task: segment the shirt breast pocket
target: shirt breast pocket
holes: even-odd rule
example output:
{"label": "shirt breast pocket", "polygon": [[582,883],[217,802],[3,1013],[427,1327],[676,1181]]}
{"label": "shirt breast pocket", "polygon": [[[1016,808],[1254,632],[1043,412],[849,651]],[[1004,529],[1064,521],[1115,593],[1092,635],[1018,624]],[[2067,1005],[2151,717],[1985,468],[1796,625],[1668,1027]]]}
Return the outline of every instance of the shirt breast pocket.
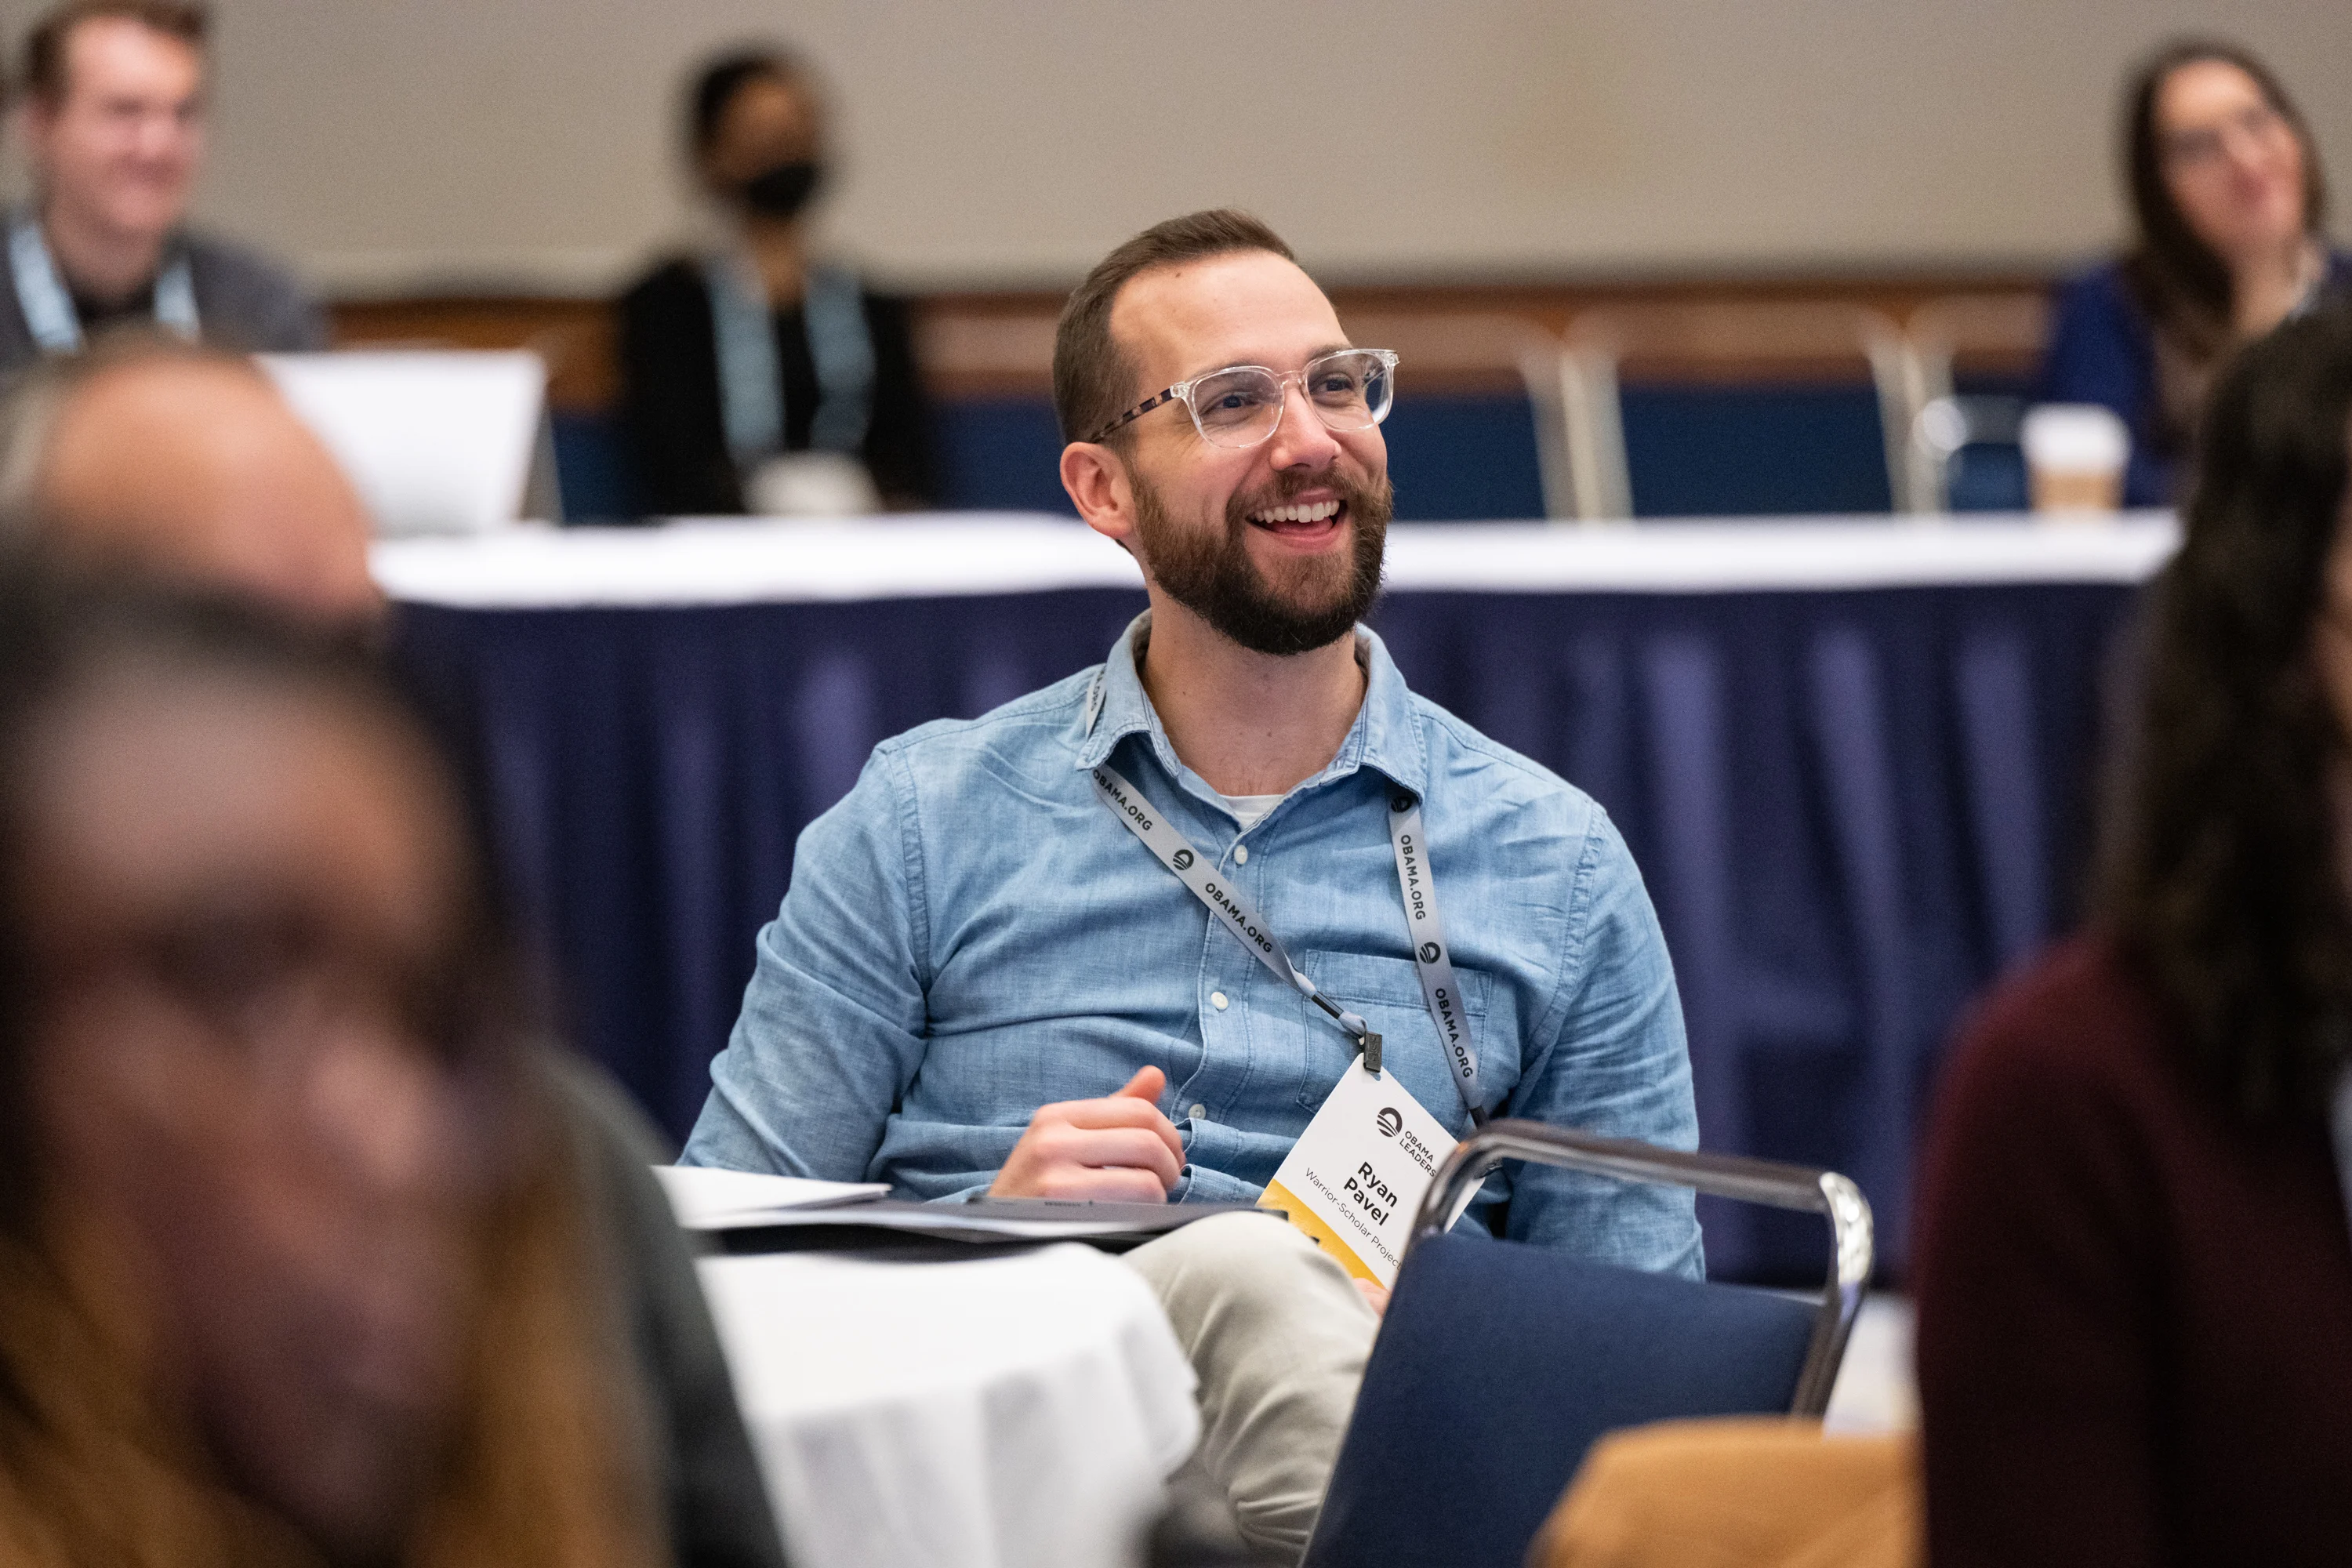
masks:
{"label": "shirt breast pocket", "polygon": [[[1314,953],[1301,960],[1299,964],[1336,1005],[1360,1015],[1382,1038],[1383,1068],[1442,1124],[1455,1129],[1466,1124],[1466,1115],[1437,1026],[1423,997],[1417,965],[1406,959],[1345,953]],[[1310,1110],[1318,1107],[1356,1058],[1355,1047],[1343,1031],[1302,997],[1299,1001],[1309,1025],[1300,1103]],[[1462,1005],[1475,1041],[1483,1046],[1490,1006],[1488,976],[1475,970],[1456,969],[1455,977],[1463,991]]]}

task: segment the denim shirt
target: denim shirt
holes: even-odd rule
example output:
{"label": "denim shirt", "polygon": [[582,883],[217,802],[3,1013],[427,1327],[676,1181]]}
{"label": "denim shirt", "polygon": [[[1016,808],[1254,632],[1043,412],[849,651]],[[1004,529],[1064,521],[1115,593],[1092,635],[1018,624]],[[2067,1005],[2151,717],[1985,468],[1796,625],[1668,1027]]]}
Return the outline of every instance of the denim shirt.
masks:
{"label": "denim shirt", "polygon": [[[1041,1105],[1113,1093],[1147,1063],[1165,1070],[1162,1104],[1187,1149],[1176,1201],[1254,1201],[1354,1057],[1352,1042],[1295,988],[1272,975],[1097,798],[1090,770],[1109,759],[1257,910],[1318,987],[1383,1035],[1386,1068],[1457,1137],[1471,1126],[1419,988],[1385,816],[1392,784],[1422,796],[1431,874],[1475,1035],[1486,1110],[1681,1149],[1696,1147],[1696,1125],[1681,1013],[1666,950],[1641,878],[1613,825],[1591,798],[1412,693],[1375,635],[1357,633],[1369,689],[1334,759],[1246,831],[1171,746],[1137,676],[1149,616],[1132,625],[1103,664],[975,720],[930,723],[878,745],[851,793],[804,830],[782,911],[758,936],[756,973],[684,1158],[689,1163],[830,1179],[886,1181],[901,1196],[946,1199],[985,1190]],[[1512,1236],[1643,1268],[1699,1273],[1701,1245],[1689,1194],[1515,1164],[1489,1180],[1472,1213]]]}

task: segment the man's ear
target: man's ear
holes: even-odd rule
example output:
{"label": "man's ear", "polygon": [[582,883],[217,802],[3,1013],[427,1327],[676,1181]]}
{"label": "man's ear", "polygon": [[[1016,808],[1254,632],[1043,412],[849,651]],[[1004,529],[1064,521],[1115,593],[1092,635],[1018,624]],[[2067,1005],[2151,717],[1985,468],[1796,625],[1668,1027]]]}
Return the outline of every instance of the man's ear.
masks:
{"label": "man's ear", "polygon": [[1060,458],[1060,478],[1080,517],[1089,527],[1132,551],[1135,530],[1134,492],[1124,458],[1108,445],[1078,441],[1066,446]]}

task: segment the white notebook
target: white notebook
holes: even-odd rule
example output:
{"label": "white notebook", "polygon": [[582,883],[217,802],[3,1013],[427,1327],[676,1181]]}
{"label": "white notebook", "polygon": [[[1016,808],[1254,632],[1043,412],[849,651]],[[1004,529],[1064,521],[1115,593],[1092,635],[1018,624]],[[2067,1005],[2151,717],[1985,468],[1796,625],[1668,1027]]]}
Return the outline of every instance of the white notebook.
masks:
{"label": "white notebook", "polygon": [[866,1203],[886,1196],[890,1189],[884,1184],[840,1183],[712,1168],[654,1166],[681,1227],[701,1230],[745,1228],[772,1215]]}

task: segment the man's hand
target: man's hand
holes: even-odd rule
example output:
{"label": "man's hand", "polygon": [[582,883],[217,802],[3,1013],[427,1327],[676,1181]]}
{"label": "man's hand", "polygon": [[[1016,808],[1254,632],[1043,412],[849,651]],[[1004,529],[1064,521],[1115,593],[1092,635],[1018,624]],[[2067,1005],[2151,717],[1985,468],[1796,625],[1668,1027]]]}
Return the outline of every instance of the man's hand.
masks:
{"label": "man's hand", "polygon": [[1183,1160],[1182,1144],[1174,1126],[1155,1104],[1166,1083],[1160,1068],[1145,1067],[1110,1098],[1046,1104],[1033,1118],[990,1190],[991,1196],[1162,1202],[1180,1178]]}

